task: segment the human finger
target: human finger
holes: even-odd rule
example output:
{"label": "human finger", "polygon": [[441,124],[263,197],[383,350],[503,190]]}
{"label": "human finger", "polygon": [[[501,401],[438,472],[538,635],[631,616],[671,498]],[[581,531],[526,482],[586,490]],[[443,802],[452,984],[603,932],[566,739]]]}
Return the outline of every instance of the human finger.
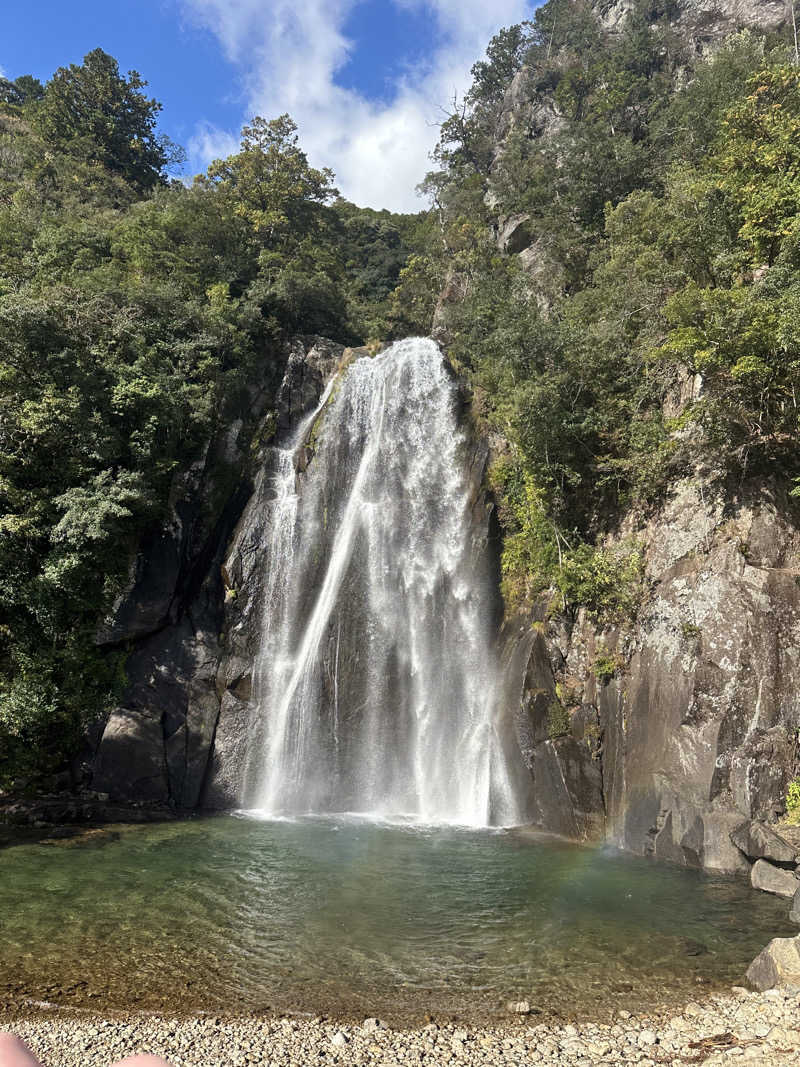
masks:
{"label": "human finger", "polygon": [[39,1060],[35,1058],[26,1045],[15,1035],[9,1032],[1,1032],[0,1037],[0,1067],[42,1067]]}

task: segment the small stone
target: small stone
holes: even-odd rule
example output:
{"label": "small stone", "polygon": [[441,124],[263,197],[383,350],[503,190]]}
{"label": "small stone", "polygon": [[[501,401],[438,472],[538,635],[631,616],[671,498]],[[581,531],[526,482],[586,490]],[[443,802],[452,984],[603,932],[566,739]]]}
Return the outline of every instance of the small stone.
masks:
{"label": "small stone", "polygon": [[531,1008],[530,1003],[526,1000],[522,1000],[517,1002],[509,1002],[507,1005],[507,1010],[512,1013],[519,1014],[531,1014]]}
{"label": "small stone", "polygon": [[608,1042],[586,1042],[586,1049],[590,1056],[596,1059],[600,1058],[611,1053],[612,1047]]}
{"label": "small stone", "polygon": [[789,1029],[785,1027],[776,1026],[771,1028],[765,1038],[766,1043],[771,1044],[779,1045],[788,1050],[794,1050],[800,1048],[800,1031],[793,1029]]}
{"label": "small stone", "polygon": [[[386,1024],[381,1020],[375,1017],[371,1017],[366,1019],[365,1019],[362,1025],[362,1030],[366,1033],[374,1033],[374,1032],[386,1029]],[[435,1024],[430,1024],[424,1028],[428,1030],[431,1025],[435,1028]]]}
{"label": "small stone", "polygon": [[331,1039],[331,1044],[337,1047],[345,1047],[348,1043],[348,1039],[342,1031],[337,1031]]}
{"label": "small stone", "polygon": [[637,1041],[640,1047],[648,1047],[656,1044],[657,1040],[657,1035],[651,1030],[644,1030],[639,1033]]}

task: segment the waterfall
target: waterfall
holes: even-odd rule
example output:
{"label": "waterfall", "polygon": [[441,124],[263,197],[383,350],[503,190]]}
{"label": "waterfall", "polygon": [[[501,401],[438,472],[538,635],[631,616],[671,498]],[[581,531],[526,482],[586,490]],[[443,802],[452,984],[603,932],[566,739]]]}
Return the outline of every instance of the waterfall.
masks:
{"label": "waterfall", "polygon": [[[514,747],[497,718],[497,672],[492,639],[493,615],[485,555],[476,541],[465,462],[470,444],[459,423],[457,391],[434,341],[410,338],[374,357],[357,359],[345,370],[285,448],[275,450],[274,483],[263,553],[263,623],[254,681],[257,726],[249,740],[244,802],[270,816],[346,811],[468,825],[512,824],[524,821],[515,786]],[[296,472],[311,452],[306,471]]]}

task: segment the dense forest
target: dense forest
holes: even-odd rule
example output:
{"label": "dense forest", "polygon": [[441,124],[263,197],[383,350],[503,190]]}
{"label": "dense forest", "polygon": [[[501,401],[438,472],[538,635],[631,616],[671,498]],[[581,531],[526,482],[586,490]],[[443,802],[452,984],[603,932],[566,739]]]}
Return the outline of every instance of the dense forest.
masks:
{"label": "dense forest", "polygon": [[[600,618],[622,618],[636,609],[641,556],[636,542],[602,548],[626,512],[646,513],[675,479],[701,466],[721,488],[769,473],[793,487],[800,473],[797,455],[800,295],[800,78],[792,39],[743,31],[700,55],[671,18],[670,6],[639,0],[620,32],[603,33],[592,6],[579,0],[548,0],[531,22],[502,31],[473,69],[474,81],[467,98],[443,125],[434,172],[425,180],[439,224],[425,253],[412,258],[399,292],[423,329],[434,310],[430,292],[457,292],[442,308],[451,355],[472,377],[487,419],[512,445],[493,471],[506,531],[506,597],[511,604],[550,589],[558,606],[588,605]],[[524,219],[525,251],[502,255],[496,233],[503,220]]]}
{"label": "dense forest", "polygon": [[[247,382],[269,361],[278,369],[288,337],[315,332],[349,344],[430,332],[434,316],[454,366],[473,384],[476,411],[508,444],[491,469],[505,535],[505,593],[509,608],[543,594],[562,611],[583,604],[604,619],[634,612],[642,573],[640,546],[613,537],[625,510],[650,508],[676,478],[701,466],[723,485],[769,473],[793,488],[797,479],[797,389],[800,379],[800,74],[790,39],[740,32],[711,52],[698,54],[674,26],[668,8],[640,0],[620,32],[604,32],[585,0],[548,0],[532,21],[500,32],[473,70],[473,87],[444,122],[432,172],[422,185],[431,209],[413,217],[359,208],[339,198],[331,172],[310,167],[290,117],[255,118],[242,132],[241,150],[187,184],[168,177],[181,151],[158,131],[159,103],[146,95],[146,82],[98,49],[42,84],[30,76],[0,83],[0,782],[57,766],[123,685],[125,649],[99,649],[97,624],[120,590],[143,533],[164,519],[175,474],[188,467],[209,437],[247,409]],[[502,239],[503,225],[516,218],[526,231],[522,254]],[[527,107],[509,108],[511,83],[525,85]]]}
{"label": "dense forest", "polygon": [[157,130],[160,103],[148,97],[139,73],[121,74],[114,58],[96,49],[79,64],[58,70],[46,86],[29,76],[0,82],[0,767],[13,774],[54,766],[76,746],[82,727],[103,712],[123,684],[125,651],[97,648],[98,622],[121,588],[143,532],[164,519],[174,476],[194,463],[206,440],[247,408],[247,384],[267,361],[280,373],[286,339],[295,333],[321,333],[348,344],[405,331],[389,300],[424,218],[358,208],[338,197],[331,173],[310,167],[289,117],[256,118],[242,131],[241,152],[213,164],[189,185],[168,178],[169,167],[180,160],[182,152]]}

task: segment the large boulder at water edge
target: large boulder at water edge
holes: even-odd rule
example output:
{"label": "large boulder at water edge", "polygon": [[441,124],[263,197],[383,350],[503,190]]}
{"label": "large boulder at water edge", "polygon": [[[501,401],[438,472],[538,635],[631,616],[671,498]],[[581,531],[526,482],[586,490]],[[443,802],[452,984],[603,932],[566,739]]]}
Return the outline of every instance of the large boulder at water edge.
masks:
{"label": "large boulder at water edge", "polygon": [[751,872],[751,883],[754,888],[789,898],[793,898],[798,888],[799,883],[793,871],[775,867],[761,858],[754,865]]}
{"label": "large boulder at water edge", "polygon": [[765,859],[775,864],[794,864],[796,859],[796,851],[795,847],[763,823],[755,821],[746,821],[734,830],[730,836],[732,842],[747,856],[754,860]]}
{"label": "large boulder at water edge", "polygon": [[800,985],[800,936],[792,938],[774,938],[752,962],[746,973],[747,980],[757,989],[761,991],[780,985]]}

